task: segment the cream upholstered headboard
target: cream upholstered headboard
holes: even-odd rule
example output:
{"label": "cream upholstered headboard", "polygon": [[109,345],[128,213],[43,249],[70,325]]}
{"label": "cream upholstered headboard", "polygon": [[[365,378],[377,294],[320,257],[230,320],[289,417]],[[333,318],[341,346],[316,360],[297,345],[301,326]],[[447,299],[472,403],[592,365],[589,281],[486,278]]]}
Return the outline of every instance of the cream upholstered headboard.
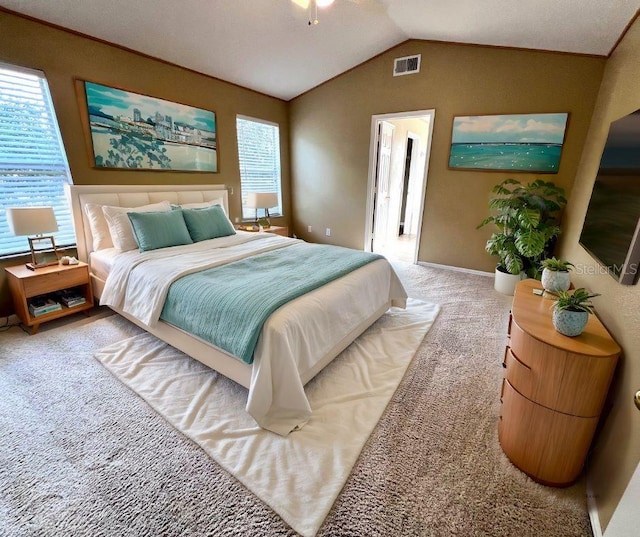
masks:
{"label": "cream upholstered headboard", "polygon": [[89,254],[93,251],[93,244],[91,231],[84,207],[86,203],[126,207],[137,207],[166,200],[173,204],[197,203],[222,199],[224,210],[228,215],[228,193],[225,185],[66,185],[67,195],[72,212],[77,244],[78,258],[87,263]]}

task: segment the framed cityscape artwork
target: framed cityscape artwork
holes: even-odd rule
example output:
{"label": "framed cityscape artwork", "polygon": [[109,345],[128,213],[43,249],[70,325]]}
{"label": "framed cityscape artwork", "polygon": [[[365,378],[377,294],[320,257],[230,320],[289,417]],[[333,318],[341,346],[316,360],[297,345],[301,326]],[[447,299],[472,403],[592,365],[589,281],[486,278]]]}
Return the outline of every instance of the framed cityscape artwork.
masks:
{"label": "framed cityscape artwork", "polygon": [[216,125],[216,117],[214,112],[98,84],[84,80],[83,87],[87,106],[88,126],[93,164],[96,168],[201,172],[218,172]]}

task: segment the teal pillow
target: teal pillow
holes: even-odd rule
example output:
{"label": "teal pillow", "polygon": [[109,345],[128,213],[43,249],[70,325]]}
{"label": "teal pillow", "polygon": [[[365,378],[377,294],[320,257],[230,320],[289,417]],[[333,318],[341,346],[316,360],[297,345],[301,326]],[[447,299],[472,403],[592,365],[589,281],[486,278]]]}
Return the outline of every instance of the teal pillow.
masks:
{"label": "teal pillow", "polygon": [[172,211],[160,212],[129,212],[127,213],[131,223],[136,241],[140,251],[145,251],[179,245],[189,244],[193,242],[190,236],[183,217],[181,209]]}
{"label": "teal pillow", "polygon": [[204,208],[188,209],[181,209],[191,238],[195,242],[232,235],[236,233],[235,229],[219,204]]}

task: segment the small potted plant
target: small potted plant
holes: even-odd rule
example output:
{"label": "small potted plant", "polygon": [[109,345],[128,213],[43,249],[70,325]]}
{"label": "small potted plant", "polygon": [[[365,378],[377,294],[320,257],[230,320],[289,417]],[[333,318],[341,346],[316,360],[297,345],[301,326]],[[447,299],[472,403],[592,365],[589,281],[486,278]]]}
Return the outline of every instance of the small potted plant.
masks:
{"label": "small potted plant", "polygon": [[580,335],[583,331],[588,321],[588,315],[594,313],[591,299],[600,295],[594,294],[589,294],[585,288],[578,288],[572,293],[565,291],[557,291],[558,297],[554,304],[553,319],[554,328],[559,332],[564,335],[572,337]]}
{"label": "small potted plant", "polygon": [[567,261],[563,261],[554,257],[543,260],[541,264],[542,270],[541,282],[545,290],[555,293],[559,291],[567,291],[570,286],[570,278],[569,271],[574,265]]}

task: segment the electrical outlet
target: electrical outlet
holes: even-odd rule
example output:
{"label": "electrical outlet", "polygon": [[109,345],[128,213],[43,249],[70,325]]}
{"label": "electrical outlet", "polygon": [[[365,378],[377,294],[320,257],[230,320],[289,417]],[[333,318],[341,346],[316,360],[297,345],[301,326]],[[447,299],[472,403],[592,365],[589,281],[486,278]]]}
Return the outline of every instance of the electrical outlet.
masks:
{"label": "electrical outlet", "polygon": [[326,228],[326,236],[330,237],[331,235],[331,230],[330,228]]}
{"label": "electrical outlet", "polygon": [[235,223],[239,223],[240,222],[240,218],[239,217],[235,217],[234,221]]}
{"label": "electrical outlet", "polygon": [[310,225],[308,225],[308,232],[311,233],[312,231],[312,226]]}

